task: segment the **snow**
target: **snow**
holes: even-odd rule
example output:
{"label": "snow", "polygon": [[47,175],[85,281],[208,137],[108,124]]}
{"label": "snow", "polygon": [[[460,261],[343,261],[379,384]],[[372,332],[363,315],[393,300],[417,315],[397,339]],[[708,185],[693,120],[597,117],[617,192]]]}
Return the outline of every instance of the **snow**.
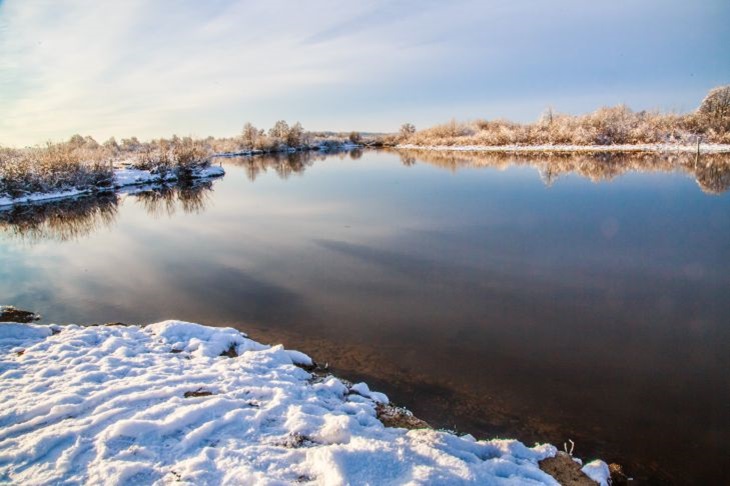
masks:
{"label": "snow", "polygon": [[36,193],[16,198],[12,198],[5,196],[0,198],[0,206],[4,206],[22,203],[30,203],[72,197],[88,193],[90,189],[71,189],[67,190],[48,193]]}
{"label": "snow", "polygon": [[[148,170],[144,170],[131,168],[122,168],[114,170],[114,183],[115,187],[122,187],[131,185],[146,184],[157,182],[168,182],[177,180],[177,176],[174,172],[170,172],[162,176],[152,173]],[[224,168],[218,166],[210,166],[194,169],[192,177],[197,178],[217,177],[225,174]]]}
{"label": "snow", "polygon": [[[436,151],[492,152],[519,152],[523,153],[540,152],[566,152],[583,153],[606,152],[655,152],[659,153],[672,152],[693,153],[697,152],[697,145],[673,144],[636,144],[614,145],[522,145],[487,146],[474,145],[460,146],[434,145],[424,146],[409,144],[403,144],[395,147],[401,149],[412,149]],[[730,144],[700,144],[700,153],[725,153],[730,152]]]}
{"label": "snow", "polygon": [[[386,428],[377,418],[376,407],[388,399],[362,383],[352,386],[332,376],[315,376],[294,364],[312,364],[310,357],[278,346],[263,345],[230,328],[218,328],[177,321],[166,321],[146,326],[43,326],[31,324],[0,324],[0,444],[0,482],[44,484],[164,484],[174,482],[189,484],[282,484],[303,483],[327,485],[354,484],[558,484],[538,467],[538,461],[556,454],[556,448],[548,444],[528,447],[515,440],[476,441],[473,437],[426,429]],[[234,348],[238,357],[219,356]]]}
{"label": "snow", "polygon": [[[162,177],[147,170],[143,170],[130,168],[120,168],[114,170],[114,188],[118,189],[123,187],[136,185],[175,181],[178,177],[173,173],[169,173]],[[31,203],[64,198],[73,197],[90,193],[94,190],[90,188],[88,189],[71,189],[47,193],[36,193],[16,198],[4,197],[0,197],[0,207],[18,204]],[[216,177],[226,174],[223,168],[219,166],[209,166],[195,169],[192,175],[193,179]],[[105,187],[98,190],[110,190]]]}
{"label": "snow", "polygon": [[610,482],[610,471],[608,465],[604,462],[600,460],[595,460],[586,464],[581,470],[586,475],[601,486],[609,486]]}

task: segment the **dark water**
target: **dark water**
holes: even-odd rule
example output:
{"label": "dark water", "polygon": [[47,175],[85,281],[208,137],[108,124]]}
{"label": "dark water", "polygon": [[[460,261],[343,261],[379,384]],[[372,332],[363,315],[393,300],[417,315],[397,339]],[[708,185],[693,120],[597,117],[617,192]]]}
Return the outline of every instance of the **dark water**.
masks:
{"label": "dark water", "polygon": [[40,312],[47,322],[108,322],[145,323],[168,318],[239,327],[257,339],[302,349],[347,379],[365,379],[435,426],[452,428],[481,437],[503,436],[558,444],[574,439],[578,456],[623,463],[629,474],[646,482],[718,484],[730,481],[727,445],[730,440],[730,200],[728,167],[716,159],[689,160],[648,157],[633,159],[482,157],[365,151],[324,157],[300,156],[224,160],[226,177],[197,187],[76,201],[0,212],[0,301]]}

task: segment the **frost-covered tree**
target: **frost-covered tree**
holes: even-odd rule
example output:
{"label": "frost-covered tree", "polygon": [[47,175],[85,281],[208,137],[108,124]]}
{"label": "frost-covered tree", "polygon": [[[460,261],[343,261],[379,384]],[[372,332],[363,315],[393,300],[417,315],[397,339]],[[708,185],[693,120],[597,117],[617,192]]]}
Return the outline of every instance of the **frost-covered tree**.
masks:
{"label": "frost-covered tree", "polygon": [[84,137],[84,145],[86,148],[93,149],[98,149],[100,146],[98,142],[92,137],[91,136],[88,136]]}
{"label": "frost-covered tree", "polygon": [[79,134],[74,134],[69,140],[69,145],[74,148],[78,148],[83,146],[85,142],[84,137]]}
{"label": "frost-covered tree", "polygon": [[244,126],[241,135],[241,143],[242,147],[249,150],[255,147],[260,134],[259,130],[248,121]]}
{"label": "frost-covered tree", "polygon": [[701,116],[705,117],[714,125],[726,128],[730,128],[730,85],[726,85],[717,87],[711,90],[703,100],[700,105],[698,111]]}
{"label": "frost-covered tree", "polygon": [[296,122],[288,131],[286,137],[286,142],[288,146],[293,147],[298,147],[302,146],[304,137],[304,130],[300,122]]}
{"label": "frost-covered tree", "polygon": [[121,148],[126,151],[135,151],[139,149],[141,145],[137,137],[130,137],[132,138],[122,139],[121,144]]}
{"label": "frost-covered tree", "polygon": [[354,131],[349,134],[349,141],[354,144],[358,144],[362,142],[362,137],[360,133],[356,131]]}
{"label": "frost-covered tree", "polygon": [[404,123],[400,128],[400,136],[403,140],[408,138],[416,132],[416,129],[414,125],[410,123]]}
{"label": "frost-covered tree", "polygon": [[119,150],[119,146],[115,138],[113,136],[103,143],[104,147],[111,150],[115,152]]}
{"label": "frost-covered tree", "polygon": [[275,124],[269,131],[269,136],[280,141],[285,141],[288,135],[289,131],[289,127],[286,121],[282,120],[278,120]]}

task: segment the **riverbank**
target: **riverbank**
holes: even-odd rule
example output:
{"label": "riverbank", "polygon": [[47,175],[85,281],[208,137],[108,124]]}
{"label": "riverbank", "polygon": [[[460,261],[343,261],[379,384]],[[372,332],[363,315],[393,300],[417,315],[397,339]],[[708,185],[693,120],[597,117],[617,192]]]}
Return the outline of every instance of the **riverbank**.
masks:
{"label": "riverbank", "polygon": [[[0,327],[0,389],[6,405],[0,415],[0,476],[12,482],[120,483],[125,482],[185,481],[200,484],[283,482],[287,483],[346,484],[354,481],[373,484],[438,483],[506,484],[510,483],[559,484],[541,468],[540,461],[557,456],[557,448],[548,444],[527,447],[516,440],[497,439],[486,441],[425,428],[422,421],[402,419],[409,415],[392,406],[384,394],[372,391],[365,383],[352,384],[328,374],[307,355],[278,346],[263,345],[230,328],[217,328],[177,321],[166,321],[142,327],[117,325],[91,327],[3,323]],[[604,462],[592,461],[582,471],[605,485],[608,469]],[[412,425],[413,429],[384,426],[383,422],[402,427]]]}
{"label": "riverbank", "polygon": [[511,153],[572,153],[589,154],[612,153],[655,153],[659,154],[676,153],[709,154],[730,153],[730,144],[669,144],[628,144],[606,145],[499,145],[492,146],[482,145],[431,145],[399,144],[394,147],[400,149],[413,149],[429,151],[464,152]]}
{"label": "riverbank", "polygon": [[[176,171],[162,173],[151,170],[137,169],[129,167],[114,168],[111,180],[111,184],[78,188],[73,187],[49,192],[35,192],[16,197],[4,196],[0,198],[0,208],[16,205],[61,199],[94,193],[102,193],[115,192],[125,187],[160,183],[173,183],[181,179],[182,175]],[[195,180],[222,176],[226,173],[221,166],[199,165],[189,169],[184,176],[185,179]]]}
{"label": "riverbank", "polygon": [[287,146],[274,148],[265,150],[261,149],[246,149],[242,150],[218,152],[213,154],[212,157],[234,157],[251,156],[273,154],[271,155],[280,154],[315,151],[326,152],[332,152],[353,150],[365,147],[361,144],[331,141],[329,142],[312,145],[304,145],[291,147]]}

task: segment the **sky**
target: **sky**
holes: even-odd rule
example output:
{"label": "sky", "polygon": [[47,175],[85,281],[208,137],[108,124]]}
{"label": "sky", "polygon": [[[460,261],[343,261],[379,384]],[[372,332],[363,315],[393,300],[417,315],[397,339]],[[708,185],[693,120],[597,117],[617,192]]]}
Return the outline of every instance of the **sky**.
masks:
{"label": "sky", "polygon": [[605,105],[624,103],[635,109],[693,111],[710,88],[730,82],[730,0],[614,0],[607,2],[576,0],[335,1],[143,0],[106,1],[86,0],[0,0],[0,145],[21,146],[65,139],[77,132],[103,141],[111,136],[148,138],[173,135],[234,136],[247,120],[266,129],[277,120],[299,121],[309,130],[387,132],[408,121],[421,128],[453,119],[506,118],[518,121],[534,121],[548,106],[565,113],[583,113]]}

